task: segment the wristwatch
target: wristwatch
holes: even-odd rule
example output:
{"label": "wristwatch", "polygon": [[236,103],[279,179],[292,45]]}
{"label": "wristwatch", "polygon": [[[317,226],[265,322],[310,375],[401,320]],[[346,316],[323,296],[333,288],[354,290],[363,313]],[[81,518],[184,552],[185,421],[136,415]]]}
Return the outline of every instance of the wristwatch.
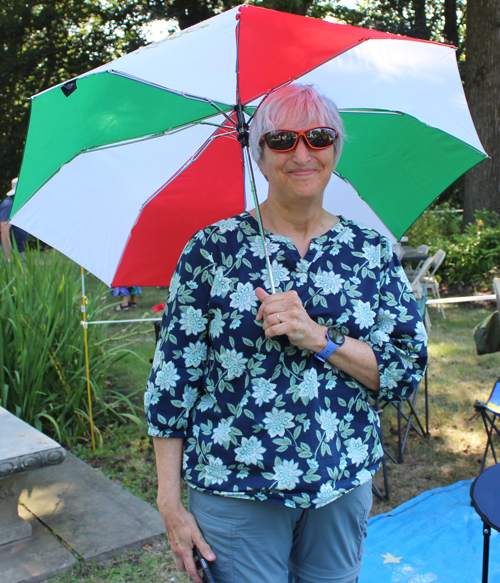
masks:
{"label": "wristwatch", "polygon": [[326,333],[327,344],[325,348],[319,353],[315,353],[315,357],[319,359],[320,361],[325,362],[328,357],[335,352],[338,348],[344,344],[345,340],[345,336],[343,332],[339,329],[333,326],[327,328]]}

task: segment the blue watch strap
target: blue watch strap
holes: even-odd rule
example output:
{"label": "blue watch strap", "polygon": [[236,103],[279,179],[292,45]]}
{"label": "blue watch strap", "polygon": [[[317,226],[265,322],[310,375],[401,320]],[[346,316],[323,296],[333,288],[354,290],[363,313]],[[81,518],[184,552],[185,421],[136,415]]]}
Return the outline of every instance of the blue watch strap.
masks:
{"label": "blue watch strap", "polygon": [[328,333],[328,328],[325,335],[327,340],[327,345],[320,353],[315,353],[315,357],[319,359],[320,361],[325,362],[335,351],[340,346],[332,341]]}

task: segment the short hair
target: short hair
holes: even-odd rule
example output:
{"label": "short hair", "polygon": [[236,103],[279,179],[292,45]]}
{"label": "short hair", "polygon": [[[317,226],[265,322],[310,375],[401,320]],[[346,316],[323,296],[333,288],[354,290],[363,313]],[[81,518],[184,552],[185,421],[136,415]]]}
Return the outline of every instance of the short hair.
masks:
{"label": "short hair", "polygon": [[[271,131],[279,129],[293,129],[297,127],[306,127],[310,124],[317,123],[333,128],[339,133],[334,145],[334,161],[336,165],[341,155],[345,133],[344,126],[337,107],[330,99],[320,94],[313,86],[295,83],[286,85],[269,94],[259,105],[250,124],[249,137],[250,152],[255,161],[259,163],[262,157],[262,149],[259,142],[262,136]],[[285,120],[289,127],[284,127]]]}

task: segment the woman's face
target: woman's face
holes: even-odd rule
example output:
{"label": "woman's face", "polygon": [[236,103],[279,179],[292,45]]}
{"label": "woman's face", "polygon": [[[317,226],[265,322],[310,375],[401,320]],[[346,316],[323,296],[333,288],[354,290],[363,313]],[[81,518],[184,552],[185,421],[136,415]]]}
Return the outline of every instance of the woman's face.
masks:
{"label": "woman's face", "polygon": [[[321,150],[311,149],[302,136],[293,150],[286,152],[277,152],[270,150],[267,144],[263,142],[263,151],[259,167],[269,183],[269,197],[286,197],[289,201],[316,198],[321,198],[334,169],[334,146]],[[297,131],[302,131],[325,125],[315,122],[299,127],[288,127],[285,122],[282,129]]]}

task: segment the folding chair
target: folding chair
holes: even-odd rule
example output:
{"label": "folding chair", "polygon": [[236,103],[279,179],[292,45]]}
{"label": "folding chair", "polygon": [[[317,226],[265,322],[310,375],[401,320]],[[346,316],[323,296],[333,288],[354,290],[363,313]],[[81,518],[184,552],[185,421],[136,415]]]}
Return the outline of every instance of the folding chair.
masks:
{"label": "folding chair", "polygon": [[[428,275],[423,275],[421,279],[422,286],[423,284],[427,290],[431,292],[435,299],[440,299],[439,288],[439,283],[435,275],[446,255],[445,251],[440,248],[432,258],[431,269]],[[445,313],[442,305],[438,303],[437,307],[441,312],[444,319],[445,317]]]}
{"label": "folding chair", "polygon": [[500,377],[496,382],[486,403],[477,400],[474,405],[475,411],[481,415],[486,432],[487,440],[482,462],[480,472],[481,474],[483,472],[489,449],[491,449],[495,463],[498,463],[497,457],[493,440],[495,433],[500,439],[500,429],[496,424],[500,417]]}
{"label": "folding chair", "polygon": [[384,442],[381,435],[381,442],[384,452],[384,456],[381,469],[383,473],[384,487],[384,492],[374,483],[372,489],[374,494],[383,500],[389,500],[389,488],[387,468],[387,457],[395,464],[400,464],[404,462],[404,451],[410,430],[412,429],[420,436],[426,437],[430,436],[429,429],[428,384],[427,369],[424,378],[425,420],[425,430],[416,411],[416,403],[420,388],[420,384],[406,402],[401,403],[385,402],[375,401],[375,408],[382,422],[381,414],[388,405],[392,405],[397,412],[398,434],[398,445],[397,454],[393,455]]}
{"label": "folding chair", "polygon": [[[430,275],[430,268],[433,262],[434,257],[432,257],[425,260],[419,270],[414,274],[409,274],[408,278],[416,298],[423,298],[426,293],[424,295],[424,289],[426,290],[426,287],[422,279]],[[427,308],[425,306],[424,320],[427,330],[430,330],[431,326],[430,318],[428,312]]]}
{"label": "folding chair", "polygon": [[[418,262],[418,264],[413,269],[410,262],[406,268],[405,267],[405,272],[408,276],[412,276],[416,274],[424,263],[424,259]],[[429,246],[425,245],[421,245],[415,248],[417,249],[415,250],[425,255],[427,255],[429,250]]]}

